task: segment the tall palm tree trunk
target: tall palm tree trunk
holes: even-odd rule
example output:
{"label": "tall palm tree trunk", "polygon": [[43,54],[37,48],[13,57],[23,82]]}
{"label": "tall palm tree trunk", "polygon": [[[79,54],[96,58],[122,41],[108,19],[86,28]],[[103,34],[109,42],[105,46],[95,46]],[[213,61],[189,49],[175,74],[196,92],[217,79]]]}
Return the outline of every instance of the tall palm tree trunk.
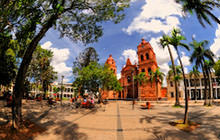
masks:
{"label": "tall palm tree trunk", "polygon": [[208,82],[209,80],[209,104],[207,105],[211,106],[212,104],[212,98],[213,100],[212,94],[213,96],[212,90],[213,92],[212,87],[212,82],[211,75],[209,70],[207,70],[208,80],[209,78]]}
{"label": "tall palm tree trunk", "polygon": [[207,79],[205,69],[203,65],[203,63],[201,63],[202,70],[203,72],[204,81],[205,87],[204,92],[205,96],[204,94],[205,98],[204,105],[207,105],[208,104],[208,100],[207,87]]}
{"label": "tall palm tree trunk", "polygon": [[197,90],[196,79],[195,80],[195,104],[197,101]]}
{"label": "tall palm tree trunk", "polygon": [[[175,93],[176,91],[175,95],[176,97],[175,96],[176,101],[175,102],[175,106],[180,106],[179,97],[179,95],[178,84],[176,80],[174,80],[175,84],[174,82],[175,86]],[[167,45],[170,56],[172,64],[173,72],[174,72],[174,76],[175,78],[177,71],[176,73],[176,68],[174,62],[174,61],[171,50],[169,46],[168,47]]]}
{"label": "tall palm tree trunk", "polygon": [[[186,80],[184,69],[180,56],[178,49],[176,49],[177,51],[178,57],[182,71],[184,82],[185,97],[185,107],[184,122],[182,123],[187,124],[188,122],[188,97]],[[176,46],[175,48],[177,48]]]}
{"label": "tall palm tree trunk", "polygon": [[[214,92],[213,88],[214,89],[213,85],[214,87],[213,82],[214,81],[212,81],[211,86],[212,90],[211,95],[212,104],[214,101],[214,93],[213,90]],[[211,81],[212,79],[212,74],[210,70],[210,75]]]}

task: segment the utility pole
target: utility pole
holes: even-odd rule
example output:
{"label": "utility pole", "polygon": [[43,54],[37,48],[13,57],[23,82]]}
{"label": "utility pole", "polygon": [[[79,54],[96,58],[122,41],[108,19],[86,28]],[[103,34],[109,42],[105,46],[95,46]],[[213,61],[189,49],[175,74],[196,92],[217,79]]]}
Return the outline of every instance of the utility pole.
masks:
{"label": "utility pole", "polygon": [[63,82],[64,76],[62,74],[61,79],[62,77],[61,86],[61,104],[62,106],[62,102],[63,92]]}

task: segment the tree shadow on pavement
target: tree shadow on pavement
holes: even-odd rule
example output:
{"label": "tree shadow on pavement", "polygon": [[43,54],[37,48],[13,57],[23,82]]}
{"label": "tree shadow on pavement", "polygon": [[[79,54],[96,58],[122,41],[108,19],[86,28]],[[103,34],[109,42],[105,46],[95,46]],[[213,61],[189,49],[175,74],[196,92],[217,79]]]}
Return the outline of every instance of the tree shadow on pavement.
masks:
{"label": "tree shadow on pavement", "polygon": [[191,132],[187,132],[180,130],[175,127],[169,125],[169,122],[177,120],[183,119],[184,115],[184,111],[180,111],[172,112],[173,111],[161,112],[157,113],[155,116],[145,115],[140,118],[140,123],[146,122],[147,124],[151,124],[148,126],[153,126],[152,128],[150,127],[145,130],[147,133],[151,132],[154,136],[155,137],[150,140],[174,140],[172,139],[179,140],[216,140],[220,139],[220,114],[214,115],[210,114],[211,109],[206,110],[197,108],[199,109],[197,109],[189,112],[189,120],[200,124],[200,126],[196,129]]}
{"label": "tree shadow on pavement", "polygon": [[[36,123],[42,127],[46,129],[46,131],[39,136],[43,138],[39,138],[42,139],[47,139],[47,137],[53,135],[59,139],[60,140],[85,140],[87,139],[87,135],[83,133],[77,132],[78,126],[78,125],[73,122],[68,121],[61,119],[64,117],[62,116],[58,117],[56,112],[50,112],[51,110],[52,109],[48,109],[40,114],[35,112],[32,112],[28,114],[26,114],[26,119],[28,119]],[[61,114],[62,113],[58,114],[61,115]],[[52,129],[52,133],[51,131]],[[50,113],[50,116],[49,114]],[[48,117],[49,116],[51,117]]]}
{"label": "tree shadow on pavement", "polygon": [[206,135],[206,133],[199,133],[201,134],[195,133],[190,133],[178,130],[172,129],[173,130],[167,129],[163,129],[162,131],[160,127],[154,127],[152,128],[147,130],[146,132],[148,133],[152,133],[153,135],[153,137],[147,140],[215,140],[211,138]]}
{"label": "tree shadow on pavement", "polygon": [[64,120],[61,120],[63,121],[58,121],[60,122],[56,123],[56,129],[55,127],[54,131],[56,135],[60,135],[61,136],[63,140],[87,140],[88,138],[88,136],[84,133],[78,132],[79,127],[78,126],[78,125],[72,122]]}

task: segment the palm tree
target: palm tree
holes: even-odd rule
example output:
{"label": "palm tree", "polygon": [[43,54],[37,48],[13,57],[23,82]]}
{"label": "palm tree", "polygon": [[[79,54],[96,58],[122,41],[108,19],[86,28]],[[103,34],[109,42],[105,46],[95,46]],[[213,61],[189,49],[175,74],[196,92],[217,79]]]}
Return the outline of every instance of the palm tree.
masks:
{"label": "palm tree", "polygon": [[208,84],[207,81],[210,81],[206,79],[210,79],[207,73],[207,66],[205,66],[205,59],[210,60],[214,62],[214,58],[213,60],[214,55],[212,51],[210,49],[206,49],[204,48],[208,45],[208,41],[206,40],[199,42],[197,42],[197,41],[193,39],[193,40],[190,44],[190,45],[193,49],[193,52],[190,59],[190,62],[195,62],[195,64],[201,68],[203,72],[205,86],[205,90],[204,92],[205,96],[205,100],[204,105],[208,105],[208,99],[207,88]]}
{"label": "palm tree", "polygon": [[[163,35],[163,36],[160,40],[160,44],[163,48],[163,50],[166,46],[169,52],[170,57],[172,65],[173,73],[175,77],[176,75],[176,68],[174,62],[173,56],[169,45],[169,36],[165,35]],[[176,81],[174,81],[175,83],[175,93],[176,97],[175,106],[180,106],[179,97],[178,85]]]}
{"label": "palm tree", "polygon": [[158,83],[161,82],[161,84],[163,80],[165,75],[164,73],[160,71],[160,68],[157,68],[155,72],[151,72],[150,75],[150,79],[149,79],[151,82],[152,84],[155,80],[156,88],[156,96],[158,100]]}
{"label": "palm tree", "polygon": [[168,38],[168,40],[169,44],[173,46],[177,52],[178,58],[178,59],[180,63],[181,68],[184,81],[185,97],[185,111],[184,120],[184,124],[188,123],[188,96],[186,84],[186,79],[184,69],[184,67],[181,60],[180,55],[179,48],[182,47],[188,50],[190,50],[188,46],[180,41],[185,40],[186,40],[184,36],[182,36],[180,30],[178,29],[173,29],[171,33],[171,37]]}
{"label": "palm tree", "polygon": [[212,24],[210,21],[210,17],[216,22],[219,24],[220,24],[220,21],[211,11],[215,9],[220,7],[220,1],[218,0],[176,0],[176,2],[181,4],[182,5],[182,9],[184,13],[188,13],[192,14],[195,13],[200,23],[204,28],[205,26],[204,22],[208,23],[209,25],[213,25]]}
{"label": "palm tree", "polygon": [[[146,73],[144,72],[139,73],[137,76],[134,76],[134,80],[136,80],[141,87],[145,82],[146,84],[147,80]],[[140,93],[141,94],[137,96],[140,97],[142,96],[139,96],[143,93]],[[139,93],[139,91],[137,92]],[[141,91],[141,90],[140,89],[140,91]]]}
{"label": "palm tree", "polygon": [[[172,66],[168,66],[170,67],[170,70],[168,72],[168,80],[173,80],[175,82],[175,86],[177,93],[176,95],[175,93],[176,99],[175,107],[176,106],[180,106],[179,97],[180,97],[179,94],[179,82],[182,78],[180,75],[182,74],[181,69],[181,67],[179,66],[175,66],[175,70],[174,70]],[[174,71],[176,71],[175,73],[177,74],[175,76]],[[171,79],[172,78],[174,79]]]}
{"label": "palm tree", "polygon": [[205,66],[207,75],[209,80],[208,79],[209,83],[209,98],[210,98],[209,102],[209,106],[213,105],[212,104],[213,98],[213,91],[212,80],[212,76],[211,72],[214,66],[214,61],[210,60],[205,60]]}
{"label": "palm tree", "polygon": [[191,71],[190,71],[189,75],[192,80],[192,76],[193,77],[195,82],[194,81],[195,91],[195,102],[197,102],[197,82],[196,82],[199,77],[200,73],[198,70],[198,69],[195,65]]}

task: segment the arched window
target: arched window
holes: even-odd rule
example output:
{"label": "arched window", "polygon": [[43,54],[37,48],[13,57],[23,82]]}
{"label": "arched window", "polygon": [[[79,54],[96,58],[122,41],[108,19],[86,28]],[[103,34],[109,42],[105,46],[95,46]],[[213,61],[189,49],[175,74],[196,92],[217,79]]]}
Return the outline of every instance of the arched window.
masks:
{"label": "arched window", "polygon": [[141,56],[141,61],[145,60],[144,59],[144,56],[142,54]]}
{"label": "arched window", "polygon": [[127,76],[127,80],[129,84],[131,81],[131,77],[129,76]]}
{"label": "arched window", "polygon": [[151,72],[151,68],[148,68],[148,73],[150,76]]}
{"label": "arched window", "polygon": [[149,54],[147,52],[146,54],[146,58],[148,61],[149,57]]}

